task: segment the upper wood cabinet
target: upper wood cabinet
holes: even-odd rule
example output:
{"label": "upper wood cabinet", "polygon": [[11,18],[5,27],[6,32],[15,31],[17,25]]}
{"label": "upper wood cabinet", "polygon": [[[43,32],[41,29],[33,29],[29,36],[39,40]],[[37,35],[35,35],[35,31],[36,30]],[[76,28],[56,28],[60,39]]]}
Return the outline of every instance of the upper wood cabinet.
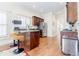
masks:
{"label": "upper wood cabinet", "polygon": [[32,16],[32,21],[33,25],[39,26],[41,21],[45,19],[43,19],[35,16]]}
{"label": "upper wood cabinet", "polygon": [[67,2],[67,20],[69,23],[73,23],[74,24],[77,20],[77,2]]}

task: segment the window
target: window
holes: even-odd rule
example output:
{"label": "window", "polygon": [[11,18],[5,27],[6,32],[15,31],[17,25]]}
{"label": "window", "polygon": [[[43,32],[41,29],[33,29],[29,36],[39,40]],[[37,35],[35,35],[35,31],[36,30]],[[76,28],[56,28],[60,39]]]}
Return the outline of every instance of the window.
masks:
{"label": "window", "polygon": [[22,26],[27,26],[27,25],[31,26],[32,25],[32,21],[31,17],[23,16],[18,16],[19,18],[17,19],[22,21]]}
{"label": "window", "polygon": [[7,34],[7,24],[6,13],[4,13],[0,12],[0,38],[2,36],[6,36]]}

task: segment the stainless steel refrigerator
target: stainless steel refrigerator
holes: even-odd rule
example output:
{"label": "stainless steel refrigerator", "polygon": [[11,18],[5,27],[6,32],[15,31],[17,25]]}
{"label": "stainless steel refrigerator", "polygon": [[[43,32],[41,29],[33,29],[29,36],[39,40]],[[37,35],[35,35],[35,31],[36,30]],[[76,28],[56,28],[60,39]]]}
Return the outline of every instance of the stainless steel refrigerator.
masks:
{"label": "stainless steel refrigerator", "polygon": [[47,23],[43,22],[41,22],[39,28],[41,31],[42,29],[42,34],[43,36],[47,36]]}

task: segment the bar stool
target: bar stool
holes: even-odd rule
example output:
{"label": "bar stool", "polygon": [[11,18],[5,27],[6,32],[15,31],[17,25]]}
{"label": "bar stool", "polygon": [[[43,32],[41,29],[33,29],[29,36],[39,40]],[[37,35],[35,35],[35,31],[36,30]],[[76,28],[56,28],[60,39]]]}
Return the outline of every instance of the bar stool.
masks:
{"label": "bar stool", "polygon": [[24,40],[24,36],[16,33],[15,32],[11,34],[11,38],[12,37],[15,39],[13,40],[17,40],[17,44],[18,48],[13,51],[15,54],[18,54],[24,51],[24,50],[25,49],[20,47],[20,42],[23,42]]}

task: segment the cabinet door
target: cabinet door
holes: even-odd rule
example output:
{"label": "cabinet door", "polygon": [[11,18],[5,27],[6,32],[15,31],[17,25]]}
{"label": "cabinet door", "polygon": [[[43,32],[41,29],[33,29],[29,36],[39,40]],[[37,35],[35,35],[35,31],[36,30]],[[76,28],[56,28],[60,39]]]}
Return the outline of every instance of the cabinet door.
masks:
{"label": "cabinet door", "polygon": [[33,15],[32,20],[33,25],[36,25],[36,17],[34,16]]}
{"label": "cabinet door", "polygon": [[37,47],[39,45],[39,41],[40,35],[39,31],[34,33],[35,39],[35,46]]}
{"label": "cabinet door", "polygon": [[67,16],[68,20],[67,18],[68,22],[75,23],[77,20],[77,2],[68,2],[67,5]]}
{"label": "cabinet door", "polygon": [[44,21],[44,19],[34,16],[32,16],[32,21],[33,25],[39,26],[41,21]]}
{"label": "cabinet door", "polygon": [[39,18],[35,16],[32,17],[33,23],[33,25],[37,25],[38,26],[40,22],[39,23]]}
{"label": "cabinet door", "polygon": [[34,33],[32,31],[30,34],[30,49],[33,49],[35,44],[34,45],[35,40]]}
{"label": "cabinet door", "polygon": [[39,35],[39,31],[37,32],[31,32],[30,37],[30,49],[32,49],[38,46],[39,44],[39,40],[40,36]]}

